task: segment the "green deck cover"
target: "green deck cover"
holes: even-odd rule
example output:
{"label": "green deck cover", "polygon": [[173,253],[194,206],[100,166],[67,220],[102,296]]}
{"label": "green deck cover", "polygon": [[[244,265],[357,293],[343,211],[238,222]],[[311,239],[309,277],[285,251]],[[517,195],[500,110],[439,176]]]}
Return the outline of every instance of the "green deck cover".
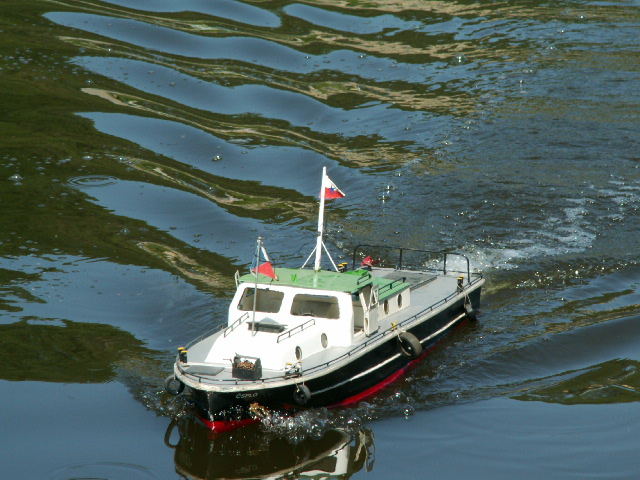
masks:
{"label": "green deck cover", "polygon": [[[343,292],[350,293],[356,293],[365,286],[371,284],[377,285],[380,290],[380,298],[386,298],[406,288],[411,284],[397,281],[390,288],[385,286],[391,284],[393,280],[372,276],[367,270],[355,270],[342,273],[333,271],[316,271],[309,269],[275,268],[277,279],[273,279],[265,275],[258,274],[257,279],[259,285],[275,285]],[[240,282],[252,283],[256,281],[256,275],[252,273],[240,276]]]}

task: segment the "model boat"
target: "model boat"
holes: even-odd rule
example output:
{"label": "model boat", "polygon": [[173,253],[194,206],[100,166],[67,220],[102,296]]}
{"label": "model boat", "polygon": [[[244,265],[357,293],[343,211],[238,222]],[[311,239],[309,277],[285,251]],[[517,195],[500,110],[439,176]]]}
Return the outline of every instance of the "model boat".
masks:
{"label": "model boat", "polygon": [[[343,197],[344,193],[330,179],[323,169],[317,237],[315,247],[301,268],[280,267],[272,263],[259,237],[250,274],[236,275],[237,290],[230,304],[225,327],[199,338],[178,352],[172,375],[165,382],[166,389],[173,394],[186,394],[195,405],[204,424],[216,432],[252,422],[271,411],[294,411],[301,408],[342,406],[355,403],[375,393],[401,376],[421,359],[440,340],[466,319],[475,320],[484,279],[480,273],[471,271],[468,258],[456,253],[438,253],[401,247],[362,245],[355,248],[351,264],[335,264],[323,242],[324,210],[326,200]],[[323,251],[332,267],[331,271],[322,269]],[[313,268],[305,267],[315,255]]]}

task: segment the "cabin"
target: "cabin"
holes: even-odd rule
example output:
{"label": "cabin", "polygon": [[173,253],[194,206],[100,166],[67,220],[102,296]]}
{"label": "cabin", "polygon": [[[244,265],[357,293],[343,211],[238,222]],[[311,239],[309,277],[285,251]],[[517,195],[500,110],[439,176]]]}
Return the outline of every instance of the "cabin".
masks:
{"label": "cabin", "polygon": [[390,325],[389,317],[411,305],[410,286],[403,278],[391,279],[374,277],[367,269],[342,272],[276,268],[276,280],[261,274],[249,274],[237,277],[238,287],[230,306],[226,329],[211,350],[206,362],[218,362],[241,355],[250,358],[260,358],[263,368],[282,371],[312,358],[314,362],[321,362],[324,357],[330,358],[329,350],[339,348],[350,348]]}

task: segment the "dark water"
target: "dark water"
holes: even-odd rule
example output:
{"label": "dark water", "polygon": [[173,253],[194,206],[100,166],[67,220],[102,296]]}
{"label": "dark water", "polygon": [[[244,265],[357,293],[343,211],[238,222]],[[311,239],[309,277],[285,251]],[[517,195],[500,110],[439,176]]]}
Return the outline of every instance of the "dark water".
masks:
{"label": "dark water", "polygon": [[[635,478],[640,476],[640,294],[640,216],[640,1],[530,1],[354,1],[310,2],[207,0],[2,0],[0,7],[0,269],[2,426],[0,433],[1,478],[48,479],[246,478],[324,476],[366,478]],[[383,394],[350,410],[308,412],[294,419],[278,419],[222,437],[210,435],[191,420],[182,404],[161,391],[176,347],[223,321],[236,269],[246,269],[257,234],[264,235],[271,254],[282,264],[299,265],[312,247],[319,173],[323,165],[348,197],[330,205],[328,244],[343,258],[355,244],[372,242],[464,251],[488,279],[480,323],[459,329],[415,371]]]}

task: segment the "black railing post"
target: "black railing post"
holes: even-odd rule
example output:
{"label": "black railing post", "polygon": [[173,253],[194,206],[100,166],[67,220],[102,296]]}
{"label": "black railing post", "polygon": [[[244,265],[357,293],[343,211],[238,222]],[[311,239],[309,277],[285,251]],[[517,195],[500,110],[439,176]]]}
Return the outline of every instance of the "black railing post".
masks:
{"label": "black railing post", "polygon": [[400,250],[399,259],[399,263],[398,270],[400,270],[402,269],[403,257],[403,248],[398,249]]}
{"label": "black railing post", "polygon": [[447,263],[447,253],[444,253],[443,268],[443,274],[446,275],[447,273],[446,267]]}

